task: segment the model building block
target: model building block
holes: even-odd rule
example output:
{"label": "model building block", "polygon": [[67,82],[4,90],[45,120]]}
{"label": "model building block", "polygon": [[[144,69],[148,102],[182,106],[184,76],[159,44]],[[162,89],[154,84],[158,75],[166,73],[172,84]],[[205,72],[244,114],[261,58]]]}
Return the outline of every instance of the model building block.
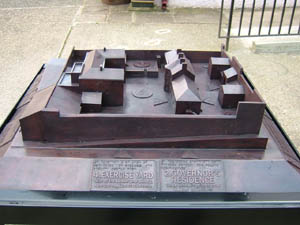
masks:
{"label": "model building block", "polygon": [[201,111],[201,101],[200,96],[193,81],[188,77],[186,76],[182,76],[172,81],[172,89],[175,99],[175,113],[177,114],[181,114],[192,113],[199,114]]}
{"label": "model building block", "polygon": [[[166,53],[165,52],[166,61],[168,62],[165,66],[165,80],[164,87],[165,91],[169,91],[170,89],[171,81],[181,76],[182,75],[188,76],[191,80],[195,81],[195,73],[192,65],[190,61],[190,60],[185,57],[184,53],[180,52],[176,53],[175,51],[171,51]],[[176,55],[173,54],[177,53],[176,54]]]}
{"label": "model building block", "polygon": [[[219,86],[219,81],[209,79],[208,71],[204,69],[212,58],[226,57],[222,52],[206,52],[173,50],[169,51],[157,50],[128,50],[99,49],[95,50],[73,50],[67,62],[61,62],[61,69],[56,69],[57,62],[50,62],[41,73],[41,81],[39,85],[44,88],[39,89],[30,102],[24,106],[25,110],[20,121],[23,141],[38,141],[48,143],[69,143],[74,146],[83,144],[92,147],[110,147],[116,150],[104,153],[111,154],[120,148],[156,147],[161,148],[179,148],[183,147],[192,148],[214,148],[218,147],[227,148],[238,148],[265,149],[267,138],[260,136],[260,130],[265,104],[256,92],[248,84],[242,73],[238,73],[238,79],[230,85]],[[159,63],[164,64],[169,63],[161,68],[157,76],[145,76],[145,68],[153,68],[157,74]],[[70,75],[71,71],[81,73],[78,78],[78,83],[72,83]],[[218,91],[209,89],[211,85],[216,85],[221,89],[218,103]],[[240,66],[236,63],[231,65],[238,71]],[[169,91],[163,90],[167,83]],[[245,134],[249,135],[245,144]],[[226,62],[231,62],[228,57]]]}
{"label": "model building block", "polygon": [[180,52],[182,52],[181,49],[176,49],[178,50],[174,50],[168,51],[164,54],[165,58],[166,64],[169,64],[177,60]]}
{"label": "model building block", "polygon": [[231,85],[225,84],[227,85],[222,85],[219,91],[219,95],[218,97],[220,104],[222,107],[223,108],[236,108],[238,104],[239,101],[243,101],[245,97],[244,87],[241,85]]}
{"label": "model building block", "polygon": [[[50,200],[57,196],[58,192],[66,193],[81,192],[85,195],[99,197],[99,206],[103,207],[103,196],[117,191],[123,195],[133,193],[135,197],[150,195],[167,196],[169,192],[180,193],[189,192],[189,196],[199,196],[199,203],[206,192],[225,195],[235,193],[238,201],[246,199],[244,193],[263,193],[272,195],[282,190],[286,193],[296,193],[300,186],[300,179],[296,166],[300,165],[289,142],[285,141],[282,131],[269,111],[265,111],[266,104],[246,76],[236,58],[229,59],[223,47],[221,51],[131,50],[98,49],[94,50],[73,50],[67,60],[58,59],[52,60],[43,66],[12,112],[6,125],[0,134],[0,148],[1,162],[0,189],[28,190],[37,192],[48,191]],[[207,69],[209,64],[218,67],[218,58],[230,64],[231,69],[227,68],[223,73],[226,84],[222,84],[219,79],[211,79]],[[163,206],[160,199],[151,202],[158,207]],[[157,75],[148,77],[151,67]],[[298,164],[289,165],[286,161],[291,159]],[[174,201],[168,206],[177,206],[178,200]],[[72,81],[71,76],[76,74],[79,78]],[[291,174],[294,174],[287,183],[286,178]],[[113,196],[116,201],[120,194]],[[168,90],[163,89],[167,83]],[[93,193],[100,190],[101,194]]]}
{"label": "model building block", "polygon": [[79,76],[80,76],[83,71],[84,64],[81,62],[75,62],[73,65],[72,69],[70,75],[71,73],[71,79],[72,83],[78,83]]}
{"label": "model building block", "polygon": [[103,48],[105,49],[93,50],[87,53],[84,62],[85,65],[83,73],[87,72],[90,68],[94,68],[96,67],[98,68],[102,66],[104,68],[116,68],[125,69],[126,59],[125,51],[121,49],[109,49]]}
{"label": "model building block", "polygon": [[102,92],[103,96],[103,104],[107,106],[118,106],[123,104],[123,89],[125,76],[124,74],[124,70],[122,69],[105,68],[99,67],[101,68],[93,68],[89,69],[86,73],[82,74],[79,79],[79,86],[81,91],[86,92]]}
{"label": "model building block", "polygon": [[196,74],[190,61],[183,52],[173,50],[165,53],[166,61],[168,63],[165,67],[165,75],[164,90],[168,92],[171,90],[172,95],[174,96],[175,106],[175,114],[181,114],[192,113],[199,114],[201,111],[201,101],[200,96],[195,83],[195,78]]}
{"label": "model building block", "polygon": [[98,113],[101,111],[102,101],[102,93],[100,92],[82,92],[81,103],[81,113]]}
{"label": "model building block", "polygon": [[221,72],[231,67],[229,58],[219,57],[212,57],[209,59],[208,72],[210,79],[220,79],[221,75]]}
{"label": "model building block", "polygon": [[108,68],[120,68],[124,69],[126,64],[126,57],[125,50],[121,49],[108,49],[104,48],[104,49],[99,50],[100,54],[105,58],[105,67]]}
{"label": "model building block", "polygon": [[238,75],[236,70],[232,67],[222,72],[221,73],[221,83],[225,84],[231,82],[235,80],[237,80]]}

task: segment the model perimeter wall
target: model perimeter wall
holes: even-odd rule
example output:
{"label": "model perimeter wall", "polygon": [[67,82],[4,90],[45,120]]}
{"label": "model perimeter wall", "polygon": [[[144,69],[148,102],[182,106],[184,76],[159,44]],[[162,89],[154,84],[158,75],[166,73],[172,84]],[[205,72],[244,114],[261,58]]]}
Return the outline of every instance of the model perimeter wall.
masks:
{"label": "model perimeter wall", "polygon": [[239,104],[237,115],[227,116],[202,116],[184,115],[180,116],[176,115],[141,115],[101,114],[60,114],[58,110],[47,109],[30,116],[21,120],[21,127],[24,140],[60,142],[108,140],[113,139],[128,139],[149,138],[180,137],[208,135],[225,135],[248,134],[258,134],[260,129],[263,117],[265,105],[264,103],[258,103],[244,102]]}

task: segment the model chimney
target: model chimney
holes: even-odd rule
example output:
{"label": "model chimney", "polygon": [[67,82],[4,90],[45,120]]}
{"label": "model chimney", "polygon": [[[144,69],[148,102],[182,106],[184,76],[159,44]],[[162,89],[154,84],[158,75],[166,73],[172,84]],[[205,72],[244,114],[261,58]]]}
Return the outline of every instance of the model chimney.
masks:
{"label": "model chimney", "polygon": [[185,62],[183,63],[182,64],[182,69],[183,71],[187,71],[187,63]]}

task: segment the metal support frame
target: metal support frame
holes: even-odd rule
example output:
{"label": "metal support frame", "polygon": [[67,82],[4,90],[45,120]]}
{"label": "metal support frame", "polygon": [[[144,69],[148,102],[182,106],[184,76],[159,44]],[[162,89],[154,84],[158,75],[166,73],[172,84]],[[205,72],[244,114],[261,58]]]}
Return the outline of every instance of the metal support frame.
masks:
{"label": "metal support frame", "polygon": [[[5,224],[91,224],[99,223],[106,224],[138,224],[142,223],[146,225],[155,223],[160,224],[172,224],[176,223],[180,224],[184,224],[187,219],[193,223],[210,224],[208,225],[221,224],[234,224],[238,221],[244,224],[262,224],[266,225],[287,224],[298,224],[300,209],[300,193],[287,193],[283,194],[277,193],[270,194],[266,193],[231,193],[227,194],[219,193],[211,195],[207,193],[203,194],[199,193],[200,202],[190,196],[191,193],[174,193],[175,201],[171,204],[170,197],[163,193],[154,200],[153,196],[158,196],[150,193],[142,193],[139,198],[135,198],[133,193],[129,195],[125,193],[117,193],[117,197],[113,198],[112,193],[106,192],[101,193],[93,192],[89,193],[85,192],[78,192],[74,193],[70,192],[40,191],[15,191],[17,190],[5,191],[0,191],[0,225]],[[284,132],[280,125],[269,109],[268,107],[266,110],[296,154],[297,150]],[[1,127],[0,132],[13,116],[16,110],[17,103]],[[251,82],[244,73],[245,78],[251,87],[254,87]],[[155,200],[163,202],[160,206],[155,206]],[[179,197],[184,198],[186,205],[182,206],[183,202]],[[27,89],[18,102],[20,102],[28,89]],[[35,78],[35,79],[41,71],[43,66]]]}
{"label": "metal support frame", "polygon": [[1,207],[0,210],[4,217],[0,218],[1,223],[11,223],[56,224],[105,224],[115,225],[118,224],[142,224],[146,225],[151,224],[185,224],[188,220],[188,224],[218,225],[221,224],[236,224],[241,223],[246,225],[261,224],[267,225],[298,224],[300,210],[295,208],[282,210],[283,209],[272,209],[268,208],[262,209],[192,209],[187,210],[183,209],[113,209],[105,208],[101,209],[91,208],[67,208],[21,207],[16,207],[12,208],[6,207]]}
{"label": "metal support frame", "polygon": [[[294,0],[292,8],[287,8],[287,0],[284,0],[282,5],[278,4],[277,0],[273,0],[271,11],[271,15],[268,21],[265,14],[267,7],[267,2],[268,1],[264,0],[262,6],[256,4],[256,0],[243,0],[240,10],[236,9],[237,6],[235,0],[231,0],[228,17],[225,21],[228,21],[227,27],[227,31],[222,35],[222,28],[224,27],[224,17],[225,19],[224,10],[224,0],[222,0],[221,4],[219,24],[219,30],[218,34],[219,38],[226,38],[226,50],[228,50],[231,37],[232,38],[255,37],[282,36],[287,36],[300,35],[300,20],[298,26],[298,31],[292,31],[292,28],[297,22],[294,16],[300,13],[298,1]],[[232,26],[235,12],[240,14],[239,19],[238,27],[236,27],[237,31],[237,34],[232,34],[232,29],[236,28]],[[245,21],[245,7],[247,2],[251,3],[250,13],[250,17],[249,21]],[[260,16],[259,23],[255,24],[253,19],[255,15],[258,16],[260,11]],[[276,15],[280,15],[280,21],[278,24],[273,22]],[[286,12],[287,10],[291,10],[290,18],[286,18],[288,14]],[[284,31],[282,28],[284,25],[288,26],[288,31]],[[253,27],[258,26],[258,32],[253,32]],[[262,27],[266,28],[267,32],[262,32]],[[247,33],[241,33],[242,29],[247,30]],[[288,24],[285,24],[284,21],[288,21]],[[277,10],[281,10],[280,14]]]}

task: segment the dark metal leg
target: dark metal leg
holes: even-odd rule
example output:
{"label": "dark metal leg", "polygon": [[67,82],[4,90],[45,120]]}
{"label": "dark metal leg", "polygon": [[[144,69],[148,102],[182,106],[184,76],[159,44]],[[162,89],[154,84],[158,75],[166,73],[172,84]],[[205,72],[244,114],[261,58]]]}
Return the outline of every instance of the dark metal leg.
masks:
{"label": "dark metal leg", "polygon": [[228,36],[226,39],[226,43],[225,48],[227,52],[229,48],[229,46],[230,38]]}
{"label": "dark metal leg", "polygon": [[226,46],[226,51],[228,51],[229,47],[229,43],[230,39],[231,29],[233,14],[235,0],[232,0],[231,3],[229,18],[228,28],[227,31],[226,44],[225,48]]}

